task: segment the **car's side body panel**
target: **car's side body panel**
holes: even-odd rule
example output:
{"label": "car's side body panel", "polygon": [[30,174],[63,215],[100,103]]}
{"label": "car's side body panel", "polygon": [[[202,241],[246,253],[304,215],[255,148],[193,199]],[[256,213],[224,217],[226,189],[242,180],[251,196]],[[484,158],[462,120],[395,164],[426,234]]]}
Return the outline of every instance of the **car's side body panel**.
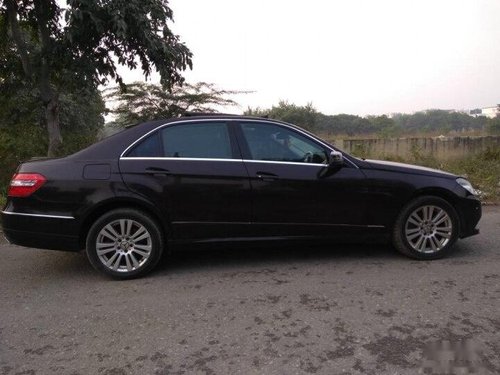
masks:
{"label": "car's side body panel", "polygon": [[[118,168],[116,160],[106,160],[97,164],[93,161],[76,160],[71,158],[42,160],[23,163],[18,169],[18,173],[30,173],[34,171],[43,175],[47,180],[44,186],[28,197],[22,198],[10,197],[2,213],[3,228],[7,239],[20,245],[35,247],[75,251],[81,250],[82,246],[81,235],[81,227],[87,215],[101,202],[115,198],[117,194],[130,193],[123,183]],[[107,174],[98,173],[94,174],[91,170],[94,165],[106,166]]]}
{"label": "car's side body panel", "polygon": [[242,226],[246,226],[251,220],[251,209],[250,188],[247,172],[241,160],[188,160],[180,158],[147,158],[143,159],[129,158],[121,158],[120,167],[124,181],[130,190],[152,201],[155,206],[159,207],[172,226],[171,238],[177,240],[190,238],[195,239],[204,238],[208,236],[221,237],[234,236],[238,237],[242,235]]}
{"label": "car's side body panel", "polygon": [[253,160],[239,127],[240,123],[249,121],[269,123],[299,132],[328,151],[336,148],[296,127],[276,121],[226,116],[216,120],[228,124],[231,143],[232,157],[225,159],[170,157],[126,157],[126,150],[148,134],[171,125],[198,122],[212,122],[211,118],[198,120],[188,119],[163,120],[138,125],[66,158],[26,162],[19,167],[19,173],[41,173],[48,182],[27,198],[10,197],[2,213],[2,224],[6,237],[14,243],[25,246],[73,251],[82,249],[89,227],[100,215],[114,208],[133,207],[148,213],[160,223],[169,241],[218,241],[222,240],[338,237],[361,240],[374,234],[384,236],[390,234],[395,220],[404,205],[418,195],[437,195],[449,201],[457,211],[460,219],[460,238],[478,233],[475,227],[481,216],[480,202],[456,183],[456,176],[437,171],[398,164],[359,160],[345,154],[345,167],[336,169],[320,163],[301,163]]}

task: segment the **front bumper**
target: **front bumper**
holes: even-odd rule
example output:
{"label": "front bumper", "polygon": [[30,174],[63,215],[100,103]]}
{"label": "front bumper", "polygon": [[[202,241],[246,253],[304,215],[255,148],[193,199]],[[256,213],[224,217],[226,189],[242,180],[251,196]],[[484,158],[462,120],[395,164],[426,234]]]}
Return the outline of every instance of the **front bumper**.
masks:
{"label": "front bumper", "polygon": [[476,227],[482,215],[482,210],[481,203],[479,199],[473,196],[470,196],[465,198],[461,198],[457,203],[456,207],[460,218],[460,233],[459,238],[464,238],[479,234],[479,229]]}

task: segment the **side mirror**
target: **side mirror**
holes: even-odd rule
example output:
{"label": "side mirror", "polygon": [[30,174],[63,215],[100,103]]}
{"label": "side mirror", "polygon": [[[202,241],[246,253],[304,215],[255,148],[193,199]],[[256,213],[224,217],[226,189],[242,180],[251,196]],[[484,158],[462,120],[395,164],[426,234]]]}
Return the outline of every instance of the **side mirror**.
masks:
{"label": "side mirror", "polygon": [[342,167],[344,163],[343,159],[343,155],[341,152],[334,150],[332,151],[331,151],[328,164],[330,168],[338,168]]}

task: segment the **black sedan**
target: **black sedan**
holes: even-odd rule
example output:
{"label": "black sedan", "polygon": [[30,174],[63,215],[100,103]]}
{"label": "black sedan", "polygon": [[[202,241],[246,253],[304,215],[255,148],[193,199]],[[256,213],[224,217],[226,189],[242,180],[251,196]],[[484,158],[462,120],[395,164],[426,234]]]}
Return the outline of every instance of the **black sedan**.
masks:
{"label": "black sedan", "polygon": [[31,160],[20,165],[10,184],[7,203],[2,212],[3,229],[6,237],[12,243],[24,246],[71,251],[86,249],[89,260],[96,269],[117,278],[131,278],[145,274],[154,268],[164,251],[180,243],[201,243],[227,241],[261,241],[281,239],[318,239],[370,241],[383,239],[392,242],[397,250],[410,257],[420,259],[437,259],[449,253],[457,239],[477,234],[476,226],[481,216],[481,205],[471,184],[465,178],[437,170],[397,163],[358,159],[343,152],[306,131],[287,123],[252,117],[219,115],[189,117],[141,123],[65,158]]}

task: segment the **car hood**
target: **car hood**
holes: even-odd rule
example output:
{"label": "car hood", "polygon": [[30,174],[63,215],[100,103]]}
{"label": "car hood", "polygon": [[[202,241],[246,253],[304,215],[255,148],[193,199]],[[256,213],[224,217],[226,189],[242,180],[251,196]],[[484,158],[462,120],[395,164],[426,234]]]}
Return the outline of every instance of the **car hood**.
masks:
{"label": "car hood", "polygon": [[381,170],[398,172],[402,173],[415,174],[432,176],[448,178],[456,178],[457,176],[451,173],[435,169],[414,165],[402,163],[386,161],[376,160],[365,160],[372,169],[376,169]]}

